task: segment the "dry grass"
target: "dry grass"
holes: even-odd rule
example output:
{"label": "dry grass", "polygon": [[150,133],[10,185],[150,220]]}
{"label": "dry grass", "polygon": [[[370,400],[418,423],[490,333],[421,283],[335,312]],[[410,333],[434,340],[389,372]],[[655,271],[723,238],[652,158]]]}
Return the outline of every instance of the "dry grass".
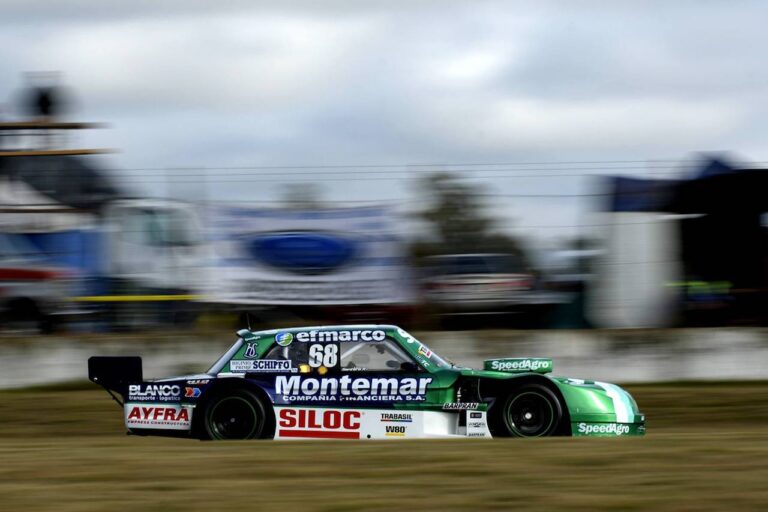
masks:
{"label": "dry grass", "polygon": [[642,386],[630,388],[649,418],[649,434],[646,438],[352,442],[281,442],[203,443],[195,441],[123,436],[120,411],[102,391],[33,391],[0,393],[0,510],[59,511],[132,510],[140,511],[251,510],[345,511],[350,510],[554,510],[560,508],[574,511],[631,510],[695,511],[768,509],[768,388],[764,383],[732,384]]}

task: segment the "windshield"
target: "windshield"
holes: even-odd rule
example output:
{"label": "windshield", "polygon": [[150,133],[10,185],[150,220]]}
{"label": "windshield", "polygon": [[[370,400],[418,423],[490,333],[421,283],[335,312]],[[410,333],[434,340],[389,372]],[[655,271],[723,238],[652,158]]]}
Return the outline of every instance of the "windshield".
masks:
{"label": "windshield", "polygon": [[142,208],[126,208],[122,214],[125,227],[123,231],[125,238],[133,243],[158,247],[171,246],[193,246],[199,243],[195,225],[195,219],[191,213],[182,210],[172,209]]}
{"label": "windshield", "polygon": [[457,366],[452,362],[448,360],[443,358],[436,353],[432,351],[426,345],[422,344],[423,347],[429,352],[431,352],[431,355],[428,360],[432,362],[442,369],[450,369]]}
{"label": "windshield", "polygon": [[243,338],[238,338],[236,342],[205,372],[210,375],[214,375],[218,374],[241,347],[243,343]]}
{"label": "windshield", "polygon": [[403,342],[410,344],[416,343],[419,348],[419,352],[422,356],[426,357],[439,368],[444,369],[450,369],[457,366],[455,364],[441,357],[430,349],[424,344],[419,341],[413,336],[401,328],[397,328],[396,332]]}

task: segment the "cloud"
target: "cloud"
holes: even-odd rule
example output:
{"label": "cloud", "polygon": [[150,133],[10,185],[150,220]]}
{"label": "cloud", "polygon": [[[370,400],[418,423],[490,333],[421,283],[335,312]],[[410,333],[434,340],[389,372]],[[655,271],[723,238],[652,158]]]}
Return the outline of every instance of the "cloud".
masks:
{"label": "cloud", "polygon": [[[681,157],[692,150],[731,149],[766,161],[764,118],[768,113],[768,71],[763,62],[768,45],[762,24],[768,12],[764,2],[538,2],[300,1],[274,2],[185,0],[118,2],[76,0],[33,7],[28,1],[9,0],[0,4],[0,101],[21,85],[20,73],[29,70],[61,70],[78,95],[82,118],[109,121],[113,127],[86,140],[124,150],[112,160],[116,167],[363,164],[433,162],[546,161],[584,159],[642,159]],[[355,182],[330,184],[329,195],[379,198],[403,195],[403,182]],[[557,190],[554,180],[499,180],[493,188],[506,193],[524,185],[526,191]]]}
{"label": "cloud", "polygon": [[128,21],[87,27],[70,26],[26,45],[21,44],[20,38],[5,41],[6,48],[12,45],[21,49],[13,58],[18,67],[63,70],[89,102],[110,103],[116,107],[157,110],[190,109],[219,110],[270,109],[290,102],[294,105],[303,103],[334,85],[334,78],[343,74],[358,40],[366,36],[372,29],[364,19],[346,23],[279,16],[261,17],[256,21],[229,16],[213,16],[208,18],[187,18],[174,22],[163,20]]}
{"label": "cloud", "polygon": [[641,148],[646,151],[667,151],[674,148],[711,143],[735,128],[744,117],[740,108],[727,101],[717,103],[649,98],[615,98],[593,101],[571,101],[489,96],[480,106],[463,98],[443,98],[423,106],[428,113],[423,118],[433,121],[422,126],[421,130],[443,139],[445,145],[471,146],[495,153],[504,150],[517,150],[544,149],[548,146],[556,146],[560,149],[610,151],[619,148]]}

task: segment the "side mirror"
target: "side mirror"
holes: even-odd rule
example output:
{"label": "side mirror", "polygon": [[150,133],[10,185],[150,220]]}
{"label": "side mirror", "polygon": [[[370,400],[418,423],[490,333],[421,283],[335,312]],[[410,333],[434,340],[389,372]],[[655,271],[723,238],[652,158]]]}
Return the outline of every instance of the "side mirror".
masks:
{"label": "side mirror", "polygon": [[415,363],[408,361],[407,361],[400,364],[400,370],[404,372],[413,373],[418,372],[420,371],[420,367]]}

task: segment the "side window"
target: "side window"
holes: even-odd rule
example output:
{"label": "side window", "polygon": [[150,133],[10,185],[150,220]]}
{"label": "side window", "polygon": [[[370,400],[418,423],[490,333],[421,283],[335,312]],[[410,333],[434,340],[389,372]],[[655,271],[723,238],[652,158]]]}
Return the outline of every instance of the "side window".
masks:
{"label": "side window", "polygon": [[131,208],[118,208],[121,227],[120,235],[124,241],[135,244],[142,245],[146,245],[148,233],[145,225],[143,221],[143,215],[141,211]]}
{"label": "side window", "polygon": [[382,341],[363,341],[328,343],[317,343],[295,342],[285,347],[277,345],[271,348],[262,358],[272,360],[287,360],[292,362],[294,367],[301,365],[306,365],[313,370],[323,367],[327,369],[339,369],[343,371],[420,371],[420,368],[408,354],[400,348],[396,341],[386,339]]}
{"label": "side window", "polygon": [[276,345],[261,359],[278,360],[290,360],[296,368],[301,365],[307,365],[311,368],[316,369],[322,367],[327,369],[336,368],[339,363],[339,345],[335,343],[293,343],[286,347]]}
{"label": "side window", "polygon": [[284,347],[276,344],[262,359],[277,360],[288,360],[293,362],[296,366],[299,364],[306,364],[308,361],[308,354],[309,344],[305,343],[292,343],[291,345]]}
{"label": "side window", "polygon": [[388,339],[383,341],[367,342],[340,342],[340,366],[342,371],[396,371],[407,370],[414,371],[417,367],[411,358],[392,340]]}

